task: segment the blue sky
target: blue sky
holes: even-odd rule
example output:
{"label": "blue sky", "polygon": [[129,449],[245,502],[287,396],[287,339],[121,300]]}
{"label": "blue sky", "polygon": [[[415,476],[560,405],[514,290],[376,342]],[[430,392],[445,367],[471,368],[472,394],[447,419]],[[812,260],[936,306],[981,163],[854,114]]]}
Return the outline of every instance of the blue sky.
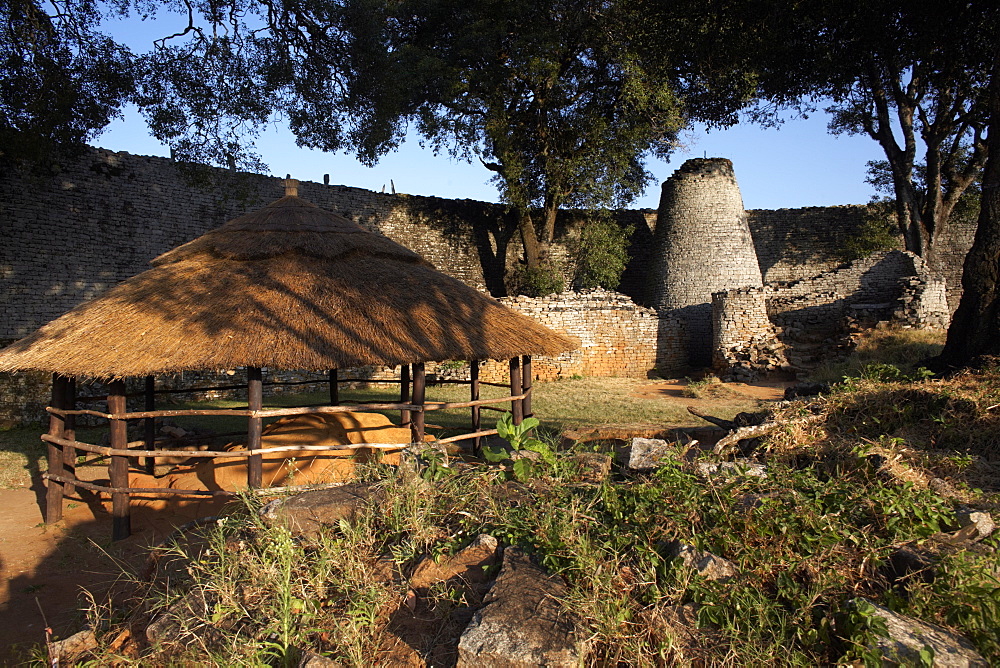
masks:
{"label": "blue sky", "polygon": [[[733,161],[746,209],[769,209],[866,203],[873,189],[864,181],[867,161],[884,157],[875,141],[865,137],[831,136],[826,129],[827,115],[820,111],[806,119],[790,119],[777,128],[766,129],[744,123],[724,131],[694,128],[683,136],[684,148],[677,150],[669,163],[651,159],[648,167],[658,180],[633,207],[657,208],[660,185],[684,160],[694,157],[725,157]],[[416,137],[411,137],[397,152],[387,155],[372,169],[347,156],[297,148],[291,134],[284,128],[270,128],[256,144],[272,175],[290,174],[299,180],[322,182],[324,174],[330,174],[331,183],[389,192],[391,179],[397,192],[457,199],[497,201],[497,192],[489,182],[490,174],[482,165],[456,162],[420,147]],[[130,110],[92,143],[102,147],[142,155],[169,155],[169,150],[150,136],[139,113]]]}
{"label": "blue sky", "polygon": [[[827,114],[818,111],[807,119],[789,119],[777,128],[765,128],[745,123],[723,131],[694,127],[682,137],[684,148],[677,150],[669,163],[652,159],[647,166],[657,180],[633,206],[652,209],[658,206],[661,183],[689,157],[723,157],[732,159],[746,208],[772,209],[866,203],[874,190],[865,181],[867,161],[885,158],[877,144],[868,137],[833,136],[827,132]],[[454,161],[421,148],[417,137],[410,137],[397,152],[383,157],[374,168],[366,167],[348,155],[323,153],[297,147],[289,130],[274,126],[262,134],[256,146],[273,175],[290,174],[299,180],[322,182],[324,174],[330,174],[331,183],[388,192],[393,182],[397,192],[457,199],[498,201],[497,191],[489,182],[491,173],[480,165]],[[169,156],[169,149],[150,137],[143,118],[131,108],[92,143],[108,149],[142,155]],[[107,32],[139,53],[148,49],[153,39],[182,29],[187,17],[163,11],[155,19],[143,20],[136,16],[121,19],[109,17],[104,25]]]}

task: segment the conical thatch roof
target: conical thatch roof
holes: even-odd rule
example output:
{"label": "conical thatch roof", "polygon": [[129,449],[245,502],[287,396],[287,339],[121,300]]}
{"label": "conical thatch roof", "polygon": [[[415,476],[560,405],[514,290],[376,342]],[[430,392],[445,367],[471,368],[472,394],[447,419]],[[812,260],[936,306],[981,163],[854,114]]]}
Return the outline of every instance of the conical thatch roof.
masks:
{"label": "conical thatch roof", "polygon": [[29,336],[0,351],[0,371],[39,370],[100,378],[140,376],[188,370],[214,370],[245,366],[311,370],[461,359],[503,359],[526,354],[554,355],[576,347],[576,342],[518,314],[461,282],[439,272],[417,254],[338,215],[326,211],[291,194],[258,211],[240,217],[153,260],[154,268],[128,279],[101,296],[79,306]]}

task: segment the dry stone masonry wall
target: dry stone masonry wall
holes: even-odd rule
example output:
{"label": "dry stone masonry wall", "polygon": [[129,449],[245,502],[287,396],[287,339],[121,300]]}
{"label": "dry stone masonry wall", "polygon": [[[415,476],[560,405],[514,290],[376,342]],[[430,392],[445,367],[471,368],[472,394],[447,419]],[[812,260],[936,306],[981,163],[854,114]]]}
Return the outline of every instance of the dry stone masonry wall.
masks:
{"label": "dry stone masonry wall", "polygon": [[[6,173],[0,180],[0,217],[3,221],[5,243],[0,248],[0,341],[19,338],[120,281],[148,269],[151,259],[253,208],[262,206],[284,195],[281,179],[216,169],[184,167],[166,159],[93,149],[50,176]],[[502,206],[479,202],[380,194],[357,188],[302,182],[299,194],[325,209],[345,214],[370,230],[378,231],[414,250],[448,274],[478,288],[503,292],[504,265],[515,229]]]}
{"label": "dry stone masonry wall", "polygon": [[[623,295],[572,294],[532,301],[511,300],[510,305],[583,339],[588,345],[562,359],[536,362],[540,377],[581,375],[641,375],[654,366],[665,373],[682,373],[689,363],[767,369],[780,363],[781,353],[767,327],[786,343],[794,330],[831,327],[846,316],[862,319],[890,317],[905,326],[944,326],[957,304],[963,256],[971,243],[975,226],[950,225],[926,266],[897,252],[840,267],[842,245],[862,221],[863,206],[745,211],[730,160],[715,158],[689,160],[664,184],[659,211],[616,211],[619,223],[633,225],[629,263],[621,281]],[[148,268],[151,259],[237,216],[283,195],[280,178],[176,164],[168,159],[88,149],[47,172],[0,172],[0,347],[22,336],[113,285]],[[301,182],[301,195],[328,210],[335,211],[418,252],[444,272],[497,297],[505,296],[523,256],[515,219],[505,205],[379,193],[325,183]],[[0,375],[0,421],[15,419],[19,413],[36,415],[47,400],[48,380],[43,374]],[[571,280],[576,249],[586,212],[561,212],[552,257],[564,258],[567,283]],[[438,369],[442,375],[461,373],[454,365]],[[759,302],[763,297],[769,322],[765,323]],[[636,304],[655,307],[657,315]],[[373,368],[361,373],[378,377]]]}
{"label": "dry stone masonry wall", "polygon": [[[578,338],[581,344],[579,348],[556,357],[537,357],[533,359],[532,371],[536,379],[545,381],[582,376],[646,377],[650,369],[672,362],[668,359],[658,359],[659,318],[653,309],[638,306],[625,295],[603,290],[588,290],[580,292],[569,292],[538,298],[522,296],[502,298],[500,302],[554,330]],[[507,367],[501,363],[492,362],[484,366],[483,377],[499,383],[507,378]]]}
{"label": "dry stone masonry wall", "polygon": [[712,338],[711,305],[712,292],[745,287],[761,287],[762,279],[741,196],[731,161],[720,158],[687,160],[663,185],[655,238],[656,257],[654,306],[661,312],[671,312],[686,322],[691,363],[704,365],[710,363]]}
{"label": "dry stone masonry wall", "polygon": [[778,339],[776,330],[768,315],[767,300],[769,288],[751,288],[716,292],[712,296],[713,336],[713,353],[712,366],[720,373],[735,380],[746,382],[787,367],[783,344]]}
{"label": "dry stone masonry wall", "polygon": [[805,350],[820,344],[821,340],[842,334],[850,323],[874,324],[885,320],[902,327],[948,327],[949,313],[943,279],[930,277],[922,259],[906,251],[885,251],[809,278],[788,282],[769,283],[761,288],[746,288],[714,293],[713,298],[714,355],[713,366],[723,374],[739,380],[747,380],[772,371],[815,359],[804,354]]}

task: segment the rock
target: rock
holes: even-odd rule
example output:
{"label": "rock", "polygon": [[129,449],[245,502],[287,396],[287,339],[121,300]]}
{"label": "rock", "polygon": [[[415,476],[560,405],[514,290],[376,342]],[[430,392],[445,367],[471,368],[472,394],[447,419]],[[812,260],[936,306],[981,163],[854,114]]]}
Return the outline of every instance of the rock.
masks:
{"label": "rock", "polygon": [[956,488],[947,481],[941,478],[934,478],[929,481],[928,486],[933,492],[946,499],[960,499],[962,495],[960,493]]}
{"label": "rock", "polygon": [[338,525],[341,519],[352,520],[360,509],[378,494],[378,488],[372,483],[350,483],[338,487],[309,491],[272,501],[260,509],[260,516],[267,526],[283,525],[296,535],[315,536],[323,526]]}
{"label": "rock", "polygon": [[51,642],[48,646],[49,661],[53,665],[72,664],[85,653],[96,648],[98,644],[95,633],[92,629],[86,629],[61,640]]}
{"label": "rock", "polygon": [[690,603],[644,610],[640,614],[641,621],[650,627],[653,632],[661,638],[670,639],[671,643],[686,648],[695,644],[695,638],[698,634],[697,605]]}
{"label": "rock", "polygon": [[303,651],[300,660],[298,664],[298,668],[339,668],[342,664],[333,660],[310,651]]}
{"label": "rock", "polygon": [[738,575],[738,570],[732,562],[707,552],[701,551],[693,546],[684,544],[679,541],[669,541],[663,546],[668,557],[680,559],[685,567],[695,570],[698,574],[706,579],[724,581],[729,580]]}
{"label": "rock", "polygon": [[205,636],[205,631],[211,627],[206,625],[205,620],[209,614],[209,607],[202,591],[192,590],[169,606],[159,615],[153,619],[146,629],[146,638],[151,645],[158,645],[176,642],[189,635]]}
{"label": "rock", "polygon": [[622,451],[621,462],[630,469],[636,471],[648,471],[659,467],[676,457],[676,450],[673,444],[661,439],[652,439],[636,437],[631,439],[628,446]]}
{"label": "rock", "polygon": [[964,529],[973,528],[968,533],[972,539],[977,541],[986,538],[995,530],[996,526],[990,514],[985,512],[969,510],[965,509],[955,513],[960,526]]}
{"label": "rock", "polygon": [[790,400],[802,397],[808,397],[828,393],[830,389],[829,385],[823,383],[807,382],[801,382],[793,386],[787,387],[784,392],[784,400]]}
{"label": "rock", "polygon": [[911,541],[902,545],[893,552],[889,560],[890,573],[893,579],[919,575],[920,579],[926,582],[932,582],[938,573],[937,564],[944,557],[961,552],[972,552],[978,554],[988,553],[992,549],[978,542],[981,538],[976,525],[971,524],[954,533],[936,533],[924,539]]}
{"label": "rock", "polygon": [[577,472],[576,477],[581,480],[589,482],[600,482],[606,479],[610,475],[611,467],[611,458],[608,454],[582,452],[573,454],[569,460],[576,469]]}
{"label": "rock", "polygon": [[733,462],[696,462],[694,471],[700,476],[707,479],[715,477],[730,477],[739,476],[767,478],[766,465],[746,460],[738,460]]}
{"label": "rock", "polygon": [[161,427],[160,432],[171,437],[179,439],[184,437],[189,433],[184,429],[177,426],[168,425]]}
{"label": "rock", "polygon": [[498,545],[496,538],[486,534],[480,534],[467,546],[452,556],[444,558],[436,564],[433,559],[427,558],[423,559],[414,570],[409,583],[412,589],[429,587],[438,582],[442,582],[457,577],[467,581],[470,569],[477,569],[480,574],[483,567],[494,564]]}
{"label": "rock", "polygon": [[568,589],[560,578],[547,574],[518,549],[509,547],[504,553],[502,569],[488,595],[459,640],[457,667],[462,668],[509,668],[534,666],[575,667],[581,664],[586,653],[586,644],[581,635],[574,615],[559,602],[568,595]]}
{"label": "rock", "polygon": [[930,647],[934,654],[933,661],[934,668],[957,668],[988,667],[989,663],[977,652],[975,647],[966,639],[939,626],[895,613],[866,599],[853,599],[852,605],[870,607],[871,613],[885,620],[888,631],[888,637],[879,638],[875,646],[890,665],[922,665],[920,653],[925,647]]}

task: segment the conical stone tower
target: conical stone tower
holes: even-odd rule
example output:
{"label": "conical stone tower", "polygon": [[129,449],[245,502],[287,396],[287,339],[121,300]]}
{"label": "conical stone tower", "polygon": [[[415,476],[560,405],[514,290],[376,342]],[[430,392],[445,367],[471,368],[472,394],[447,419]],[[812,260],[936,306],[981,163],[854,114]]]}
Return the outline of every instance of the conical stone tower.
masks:
{"label": "conical stone tower", "polygon": [[684,323],[688,345],[689,362],[693,365],[708,366],[712,358],[711,293],[736,288],[762,286],[762,278],[741,195],[730,160],[722,158],[689,159],[663,184],[655,234],[657,264],[653,274],[653,304],[658,311],[678,316]]}

